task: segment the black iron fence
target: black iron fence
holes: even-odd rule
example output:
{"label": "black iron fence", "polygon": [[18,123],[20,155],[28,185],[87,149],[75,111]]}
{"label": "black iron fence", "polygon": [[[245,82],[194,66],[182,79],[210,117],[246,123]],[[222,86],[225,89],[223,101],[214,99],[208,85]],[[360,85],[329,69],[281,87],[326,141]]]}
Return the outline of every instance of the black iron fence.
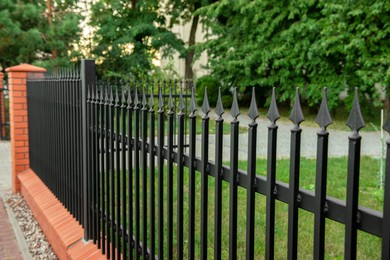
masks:
{"label": "black iron fence", "polygon": [[[319,126],[317,148],[315,193],[299,187],[300,173],[301,123],[304,119],[301,110],[298,90],[290,118],[293,123],[291,134],[290,172],[289,183],[276,181],[277,122],[279,115],[274,94],[267,116],[270,121],[268,128],[267,172],[266,177],[256,174],[257,108],[254,92],[249,110],[247,170],[242,172],[238,166],[239,127],[237,99],[235,93],[230,113],[233,118],[230,124],[230,165],[224,165],[222,157],[224,112],[220,97],[215,110],[217,117],[215,124],[215,157],[209,157],[210,119],[208,115],[210,111],[206,93],[202,110],[204,114],[198,127],[193,87],[190,99],[186,101],[183,95],[188,87],[181,87],[176,105],[171,91],[164,98],[162,86],[156,83],[159,92],[156,98],[151,85],[129,83],[118,86],[106,86],[95,82],[94,61],[83,61],[80,74],[76,71],[64,71],[59,75],[47,75],[42,79],[28,79],[29,134],[31,167],[80,222],[84,226],[86,239],[92,239],[109,259],[158,258],[211,258],[223,259],[223,252],[228,252],[229,259],[244,258],[237,255],[238,225],[237,220],[240,214],[245,214],[245,250],[247,259],[254,259],[256,194],[264,195],[266,200],[266,212],[264,244],[266,259],[273,259],[275,248],[275,202],[280,201],[288,204],[288,224],[287,239],[289,259],[297,259],[298,227],[298,209],[303,209],[314,214],[314,235],[313,254],[315,259],[323,259],[325,247],[325,220],[329,219],[342,223],[345,229],[345,259],[356,259],[357,230],[382,238],[382,259],[390,259],[390,178],[386,178],[383,214],[374,210],[358,206],[361,137],[358,130],[364,126],[356,93],[353,107],[347,124],[351,129],[349,140],[347,195],[344,201],[327,196],[328,126],[332,121],[327,108],[326,92],[316,120]],[[246,190],[246,212],[238,212],[238,188]],[[229,207],[228,226],[223,228],[222,207]],[[198,131],[201,135],[200,156],[196,156],[196,140]],[[228,248],[223,247],[222,230],[228,231]],[[386,174],[390,177],[390,153],[388,153]],[[222,192],[224,184],[229,186],[228,197]],[[210,205],[209,193],[212,189],[214,202]],[[390,132],[390,120],[383,127]],[[212,235],[209,229],[213,221]],[[214,187],[208,186],[211,179]],[[209,219],[211,212],[214,217]]]}
{"label": "black iron fence", "polygon": [[9,140],[10,136],[9,112],[9,101],[8,86],[7,81],[5,81],[0,84],[0,140]]}

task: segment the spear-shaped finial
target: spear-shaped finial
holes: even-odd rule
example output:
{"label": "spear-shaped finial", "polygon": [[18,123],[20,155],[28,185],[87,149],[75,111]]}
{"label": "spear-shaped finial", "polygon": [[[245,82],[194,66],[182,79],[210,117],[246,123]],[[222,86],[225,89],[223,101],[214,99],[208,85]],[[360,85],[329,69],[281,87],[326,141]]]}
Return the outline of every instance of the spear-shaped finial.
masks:
{"label": "spear-shaped finial", "polygon": [[115,105],[118,106],[119,106],[119,102],[120,102],[119,98],[119,94],[118,90],[119,86],[117,85],[115,92]]}
{"label": "spear-shaped finial", "polygon": [[329,112],[327,98],[327,90],[325,87],[323,90],[323,95],[322,100],[319,111],[315,120],[315,121],[322,129],[326,130],[327,126],[328,126],[333,123],[332,119]]}
{"label": "spear-shaped finial", "polygon": [[197,109],[196,103],[195,100],[195,96],[194,91],[195,93],[194,87],[192,87],[191,90],[190,108],[190,114],[193,115],[194,115],[194,114]]}
{"label": "spear-shaped finial", "polygon": [[168,106],[169,111],[172,111],[174,108],[173,100],[172,95],[172,87],[170,87],[169,90]]}
{"label": "spear-shaped finial", "polygon": [[125,104],[126,100],[125,93],[125,88],[123,85],[121,93],[121,104],[122,102],[121,108],[125,108],[126,107]]}
{"label": "spear-shaped finial", "polygon": [[222,118],[223,113],[225,112],[223,107],[221,95],[221,88],[219,87],[218,93],[218,97],[216,106],[215,111],[218,116],[218,118]]}
{"label": "spear-shaped finial", "polygon": [[300,103],[300,99],[299,88],[296,88],[296,93],[294,105],[289,118],[294,124],[294,125],[299,126],[299,124],[305,120],[303,115]]}
{"label": "spear-shaped finial", "polygon": [[207,91],[207,87],[206,86],[204,94],[204,98],[202,108],[203,113],[204,111],[205,116],[207,116],[210,111],[211,111],[208,99]]}
{"label": "spear-shaped finial", "polygon": [[152,86],[150,90],[150,100],[149,105],[151,110],[155,109],[154,108],[155,103],[154,100],[153,85]]}
{"label": "spear-shaped finial", "polygon": [[180,114],[184,112],[183,111],[185,108],[185,106],[182,93],[182,88],[180,88],[179,104],[178,105],[179,112]]}
{"label": "spear-shaped finial", "polygon": [[142,88],[142,107],[143,109],[147,109],[147,101],[145,92],[145,88]]}
{"label": "spear-shaped finial", "polygon": [[131,107],[132,102],[131,93],[131,85],[130,83],[128,88],[127,95],[127,109],[130,109]]}
{"label": "spear-shaped finial", "polygon": [[355,89],[353,105],[347,121],[346,124],[353,132],[358,132],[361,128],[365,127],[365,123],[363,118],[362,115],[360,108],[358,96],[358,88],[356,87]]}
{"label": "spear-shaped finial", "polygon": [[110,100],[110,105],[111,105],[115,104],[112,102],[114,102],[114,98],[112,86],[109,86],[110,90],[110,97],[109,102]]}
{"label": "spear-shaped finial", "polygon": [[233,100],[231,110],[230,112],[234,119],[235,120],[237,120],[237,118],[240,113],[238,104],[237,95],[237,91],[235,86],[233,93]]}
{"label": "spear-shaped finial", "polygon": [[134,98],[134,103],[135,107],[138,107],[139,101],[138,97],[138,93],[136,83],[134,86],[135,91]]}
{"label": "spear-shaped finial", "polygon": [[275,88],[276,87],[273,87],[272,92],[272,94],[270,106],[267,115],[267,117],[274,125],[276,122],[280,117],[276,101]]}
{"label": "spear-shaped finial", "polygon": [[248,115],[252,120],[254,123],[256,119],[257,118],[259,117],[258,107],[257,106],[255,95],[255,89],[253,86],[252,91],[252,96],[251,103],[249,109]]}

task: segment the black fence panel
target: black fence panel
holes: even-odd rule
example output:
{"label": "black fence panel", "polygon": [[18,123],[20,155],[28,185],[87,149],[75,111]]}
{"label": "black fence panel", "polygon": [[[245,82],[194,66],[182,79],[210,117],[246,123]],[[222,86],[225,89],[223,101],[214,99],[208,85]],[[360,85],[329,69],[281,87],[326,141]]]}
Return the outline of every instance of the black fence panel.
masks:
{"label": "black fence panel", "polygon": [[[258,125],[256,121],[259,115],[254,92],[248,113],[250,120],[247,132],[248,144],[246,172],[239,169],[238,151],[241,137],[237,94],[234,89],[232,106],[230,112],[233,119],[228,127],[230,142],[230,160],[228,165],[223,164],[224,132],[223,108],[220,93],[215,111],[217,120],[211,119],[206,89],[202,108],[203,116],[197,121],[193,83],[184,81],[134,81],[110,83],[100,81],[87,83],[81,81],[78,70],[64,70],[56,74],[48,74],[43,78],[29,78],[28,84],[29,132],[31,167],[84,227],[86,238],[91,239],[109,259],[143,259],[202,258],[229,259],[243,258],[236,252],[245,250],[247,260],[255,258],[256,229],[257,196],[265,196],[264,243],[266,259],[275,258],[275,205],[277,200],[288,205],[288,223],[286,235],[288,259],[296,259],[298,255],[299,209],[312,213],[314,218],[313,255],[315,259],[323,259],[325,254],[325,219],[337,221],[345,226],[345,259],[356,259],[358,230],[380,237],[383,241],[382,258],[388,260],[389,253],[390,177],[386,178],[385,191],[384,213],[358,206],[359,168],[361,137],[358,132],[364,125],[356,92],[353,108],[347,123],[350,128],[348,166],[347,199],[343,201],[327,196],[326,189],[328,168],[328,141],[331,135],[325,128],[332,123],[327,106],[326,90],[316,121],[319,126],[317,143],[315,193],[301,188],[299,184],[300,176],[301,123],[304,119],[301,108],[298,89],[290,118],[293,124],[291,131],[290,179],[288,184],[276,180],[278,125],[279,116],[274,90],[267,116],[270,121],[268,128],[268,143],[266,176],[259,176],[256,171],[256,150],[258,138]],[[245,211],[241,212],[238,197],[244,188],[246,196]],[[211,137],[215,138],[215,156],[209,156]],[[238,223],[238,216],[245,216],[245,226]],[[388,155],[386,175],[390,173],[390,157]],[[246,241],[244,249],[239,248],[242,238]],[[390,120],[383,127],[390,132]],[[229,215],[223,216],[224,207],[228,208]],[[209,131],[215,124],[215,134]],[[228,241],[222,242],[223,233]]]}

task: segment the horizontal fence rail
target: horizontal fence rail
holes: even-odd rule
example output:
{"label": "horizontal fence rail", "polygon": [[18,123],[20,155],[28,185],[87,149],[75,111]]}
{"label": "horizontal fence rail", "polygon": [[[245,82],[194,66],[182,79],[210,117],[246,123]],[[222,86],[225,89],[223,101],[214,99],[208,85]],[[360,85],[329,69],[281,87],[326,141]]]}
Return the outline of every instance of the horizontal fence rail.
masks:
{"label": "horizontal fence rail", "polygon": [[[299,188],[300,174],[301,124],[304,119],[300,104],[300,95],[297,89],[295,102],[290,117],[293,125],[291,129],[291,145],[289,184],[276,180],[277,164],[278,112],[274,90],[267,116],[270,122],[268,129],[268,146],[266,176],[259,175],[256,171],[257,118],[259,117],[254,90],[249,110],[247,170],[240,170],[238,166],[238,147],[240,143],[237,94],[234,89],[232,106],[230,110],[233,119],[230,123],[230,163],[222,162],[224,112],[220,91],[216,108],[215,133],[210,133],[210,109],[206,89],[202,108],[203,114],[201,120],[197,121],[194,89],[191,82],[132,81],[115,84],[109,84],[98,81],[93,84],[82,83],[78,72],[65,70],[59,75],[53,74],[41,79],[28,79],[29,131],[31,167],[84,227],[88,238],[92,239],[109,259],[143,259],[202,258],[228,259],[244,258],[236,252],[242,245],[240,235],[244,234],[246,259],[255,259],[256,236],[259,229],[255,220],[258,209],[258,195],[265,196],[266,212],[264,222],[264,235],[265,257],[272,260],[275,256],[276,202],[282,202],[288,205],[287,242],[288,259],[296,259],[298,255],[300,209],[312,213],[314,218],[313,255],[315,259],[323,259],[325,255],[326,219],[334,220],[342,224],[345,230],[344,245],[344,256],[347,260],[356,258],[358,229],[382,239],[382,259],[388,259],[390,240],[390,178],[385,179],[384,212],[358,206],[361,138],[359,131],[364,125],[359,106],[357,89],[351,113],[347,123],[351,130],[349,141],[347,192],[345,201],[327,196],[328,150],[328,141],[331,135],[326,129],[332,122],[327,106],[326,90],[316,121],[318,125],[315,192]],[[246,206],[244,212],[239,211],[238,195],[243,188],[246,195]],[[82,94],[85,90],[86,131],[83,135]],[[215,157],[210,158],[209,135],[215,135]],[[390,158],[388,152],[387,161],[386,177],[390,175]],[[87,160],[82,160],[82,145],[84,139]],[[245,216],[245,226],[237,222],[240,215]],[[195,145],[197,134],[201,140],[200,146]],[[223,242],[222,234],[228,234],[227,243]],[[222,212],[227,206],[229,214],[225,217]],[[390,130],[389,120],[384,127],[386,131]]]}

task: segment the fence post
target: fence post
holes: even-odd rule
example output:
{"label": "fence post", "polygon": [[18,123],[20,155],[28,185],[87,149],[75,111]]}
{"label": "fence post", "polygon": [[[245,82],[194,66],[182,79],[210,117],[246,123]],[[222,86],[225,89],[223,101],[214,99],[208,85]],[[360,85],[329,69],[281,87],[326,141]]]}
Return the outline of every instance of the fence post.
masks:
{"label": "fence post", "polygon": [[91,239],[91,221],[89,221],[90,211],[90,206],[88,202],[90,196],[90,192],[88,184],[89,179],[88,172],[88,167],[89,157],[87,148],[88,146],[88,124],[87,101],[87,93],[88,87],[95,85],[96,81],[95,68],[95,61],[92,59],[83,59],[81,62],[81,79],[82,83],[81,104],[81,109],[82,113],[81,117],[82,137],[82,163],[83,185],[83,217],[84,239],[88,241]]}
{"label": "fence post", "polygon": [[46,69],[26,64],[22,64],[13,67],[7,68],[5,72],[8,72],[9,96],[10,124],[11,155],[12,161],[12,180],[13,192],[15,193],[20,191],[20,183],[17,177],[18,174],[23,171],[29,169],[30,165],[29,158],[28,122],[27,99],[27,77],[29,73],[41,74],[42,76]]}

